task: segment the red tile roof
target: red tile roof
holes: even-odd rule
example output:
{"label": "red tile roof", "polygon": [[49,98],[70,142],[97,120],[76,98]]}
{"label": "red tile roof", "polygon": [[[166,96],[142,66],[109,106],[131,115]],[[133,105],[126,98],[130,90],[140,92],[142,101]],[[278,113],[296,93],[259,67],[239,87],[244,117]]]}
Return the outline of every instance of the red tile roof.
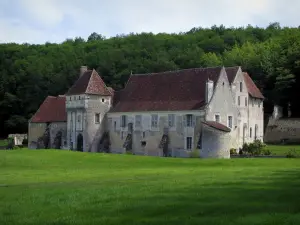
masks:
{"label": "red tile roof", "polygon": [[114,99],[115,105],[111,110],[111,112],[122,112],[145,111],[164,111],[187,110],[194,110],[199,109],[206,104],[205,98],[206,94],[206,82],[208,79],[213,80],[215,84],[219,77],[222,67],[218,67],[214,68],[198,68],[148,74],[143,74],[131,75],[125,87],[121,92],[123,94],[117,94]]}
{"label": "red tile roof", "polygon": [[226,132],[230,132],[231,130],[230,128],[222,124],[215,121],[203,121],[204,124],[215,129]]}
{"label": "red tile roof", "polygon": [[264,99],[264,97],[261,92],[257,87],[251,78],[248,73],[244,72],[243,75],[244,73],[244,80],[246,84],[247,89],[249,94],[250,95],[254,98]]}
{"label": "red tile roof", "polygon": [[64,96],[52,97],[54,96],[48,96],[41,105],[37,111],[33,116],[31,119],[32,124],[33,123],[37,123],[58,122],[65,122],[67,121],[66,104],[65,106],[66,97]]}
{"label": "red tile roof", "polygon": [[111,89],[108,88],[102,79],[99,75],[95,70],[87,70],[83,75],[79,77],[79,78],[74,84],[68,91],[66,94],[67,95],[87,94],[94,94],[107,96],[111,96],[112,94]]}

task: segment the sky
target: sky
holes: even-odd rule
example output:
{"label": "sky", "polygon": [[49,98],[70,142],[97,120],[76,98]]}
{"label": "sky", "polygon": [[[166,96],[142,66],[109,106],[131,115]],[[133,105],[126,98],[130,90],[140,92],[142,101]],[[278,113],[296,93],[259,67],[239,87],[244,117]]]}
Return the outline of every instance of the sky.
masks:
{"label": "sky", "polygon": [[289,26],[298,27],[300,22],[300,0],[0,0],[0,43],[6,43],[11,42],[22,43],[41,44],[47,42],[54,42],[59,43],[69,38],[81,37],[85,39],[94,31],[105,36],[110,37],[122,34],[148,32],[158,33],[163,32],[169,33],[178,32],[184,32],[188,31],[194,27],[209,27],[222,24],[227,27],[235,27],[246,26],[250,24],[253,26],[265,27],[274,22],[279,22],[281,26]]}

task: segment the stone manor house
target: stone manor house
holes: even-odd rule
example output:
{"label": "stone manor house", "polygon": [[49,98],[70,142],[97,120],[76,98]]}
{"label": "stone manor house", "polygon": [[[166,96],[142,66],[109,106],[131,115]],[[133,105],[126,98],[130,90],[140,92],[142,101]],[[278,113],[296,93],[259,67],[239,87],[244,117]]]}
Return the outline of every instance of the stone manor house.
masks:
{"label": "stone manor house", "polygon": [[100,152],[123,153],[129,151],[134,154],[158,156],[188,157],[192,151],[199,151],[201,157],[230,158],[230,148],[238,149],[245,143],[252,142],[257,139],[263,141],[264,114],[263,109],[263,103],[264,97],[249,75],[238,66],[234,67],[196,68],[145,74],[132,74],[122,90],[116,91],[106,85],[95,69],[90,70],[85,66],[81,66],[78,79],[65,95],[47,97],[34,115],[29,121],[29,131],[28,136],[30,148],[47,148],[68,149],[87,152]]}

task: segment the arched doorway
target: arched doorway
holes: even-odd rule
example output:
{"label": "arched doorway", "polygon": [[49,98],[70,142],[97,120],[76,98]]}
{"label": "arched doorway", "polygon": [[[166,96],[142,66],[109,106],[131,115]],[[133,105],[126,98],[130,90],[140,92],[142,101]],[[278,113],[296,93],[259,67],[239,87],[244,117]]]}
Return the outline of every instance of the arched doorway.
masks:
{"label": "arched doorway", "polygon": [[78,134],[77,139],[77,146],[76,150],[79,151],[83,151],[83,138],[82,134]]}

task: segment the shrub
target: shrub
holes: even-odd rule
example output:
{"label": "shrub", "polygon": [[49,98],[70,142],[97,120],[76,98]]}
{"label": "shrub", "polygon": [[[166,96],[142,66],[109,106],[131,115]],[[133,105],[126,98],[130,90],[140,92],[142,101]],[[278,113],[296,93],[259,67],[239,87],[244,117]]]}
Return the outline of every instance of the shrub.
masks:
{"label": "shrub", "polygon": [[22,145],[24,146],[28,145],[28,139],[26,137],[24,140],[23,138]]}
{"label": "shrub", "polygon": [[272,154],[270,150],[268,149],[263,149],[262,152],[263,155],[271,155]]}
{"label": "shrub", "polygon": [[230,151],[230,155],[238,154],[237,153],[237,152],[235,148],[231,148]]}
{"label": "shrub", "polygon": [[14,139],[12,138],[8,138],[7,141],[8,143],[6,148],[9,149],[14,149],[14,145],[15,147],[14,143]]}
{"label": "shrub", "polygon": [[291,149],[286,153],[286,157],[289,158],[296,158],[297,156],[296,150],[295,149]]}
{"label": "shrub", "polygon": [[190,152],[190,158],[199,158],[200,156],[199,150],[197,149],[196,149]]}
{"label": "shrub", "polygon": [[252,143],[244,143],[243,148],[242,147],[243,152],[247,153],[251,155],[260,155],[262,154],[264,149],[266,145],[264,144],[259,140],[256,140]]}

